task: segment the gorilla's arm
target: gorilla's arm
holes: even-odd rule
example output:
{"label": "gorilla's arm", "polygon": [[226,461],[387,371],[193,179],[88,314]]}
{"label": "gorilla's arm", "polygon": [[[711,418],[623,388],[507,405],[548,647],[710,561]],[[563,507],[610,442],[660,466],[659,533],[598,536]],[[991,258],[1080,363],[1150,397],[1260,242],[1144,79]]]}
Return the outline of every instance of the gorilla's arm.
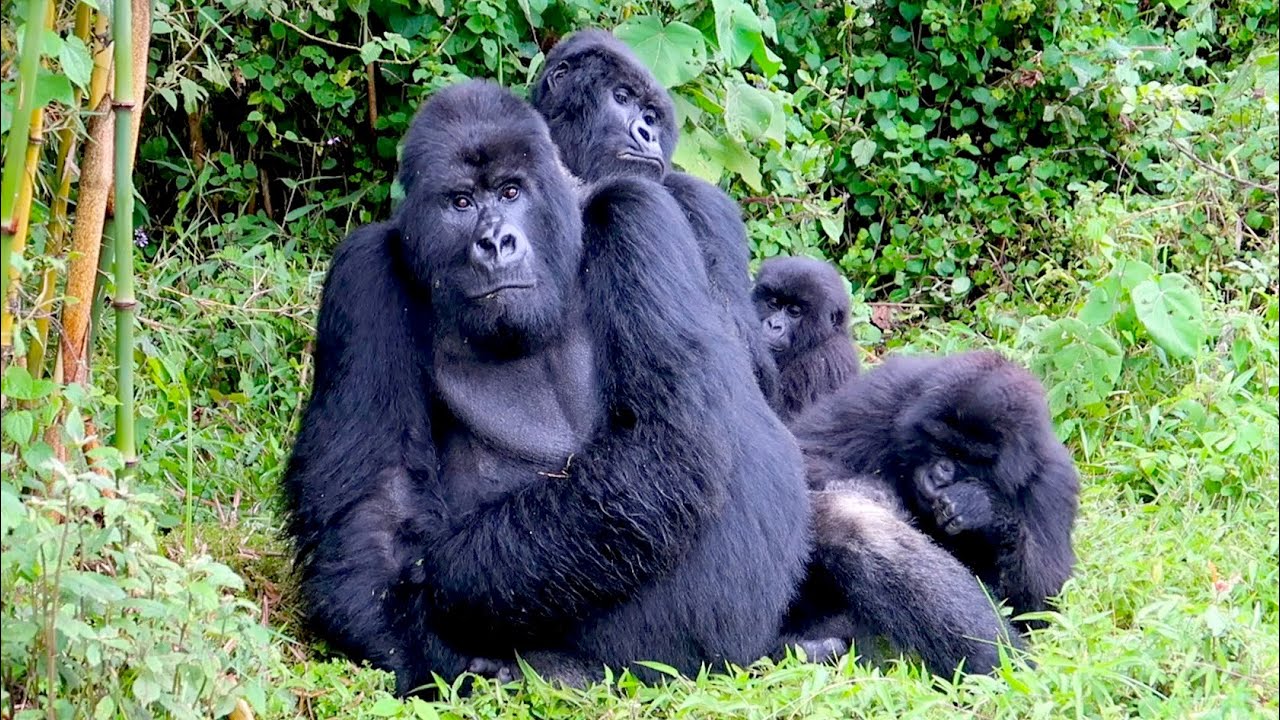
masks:
{"label": "gorilla's arm", "polygon": [[313,390],[283,482],[288,511],[288,528],[296,543],[302,591],[322,635],[343,651],[395,671],[402,686],[425,679],[427,667],[450,677],[465,669],[465,661],[426,630],[423,617],[404,608],[415,605],[402,582],[402,574],[422,548],[417,527],[433,510],[422,489],[434,486],[435,461],[416,343],[404,320],[408,304],[392,266],[388,248],[396,231],[386,223],[359,228],[338,248],[326,279],[318,320]]}
{"label": "gorilla's arm", "polygon": [[691,227],[705,263],[715,302],[720,306],[719,311],[731,318],[739,338],[746,344],[757,381],[767,401],[774,405],[779,391],[778,368],[762,337],[759,320],[751,300],[751,279],[748,265],[750,254],[746,231],[738,205],[718,188],[698,178],[684,173],[670,172],[664,178],[663,182],[682,209]]}
{"label": "gorilla's arm", "polygon": [[691,234],[672,198],[653,181],[619,179],[595,191],[585,204],[583,299],[596,344],[605,418],[588,444],[570,460],[562,477],[542,478],[462,517],[430,553],[424,575],[438,607],[460,627],[486,628],[494,645],[517,638],[549,637],[636,593],[645,583],[669,570],[698,538],[702,526],[720,510],[731,466],[722,378],[714,377],[716,344],[727,336],[715,320],[698,263],[688,261],[693,251]]}

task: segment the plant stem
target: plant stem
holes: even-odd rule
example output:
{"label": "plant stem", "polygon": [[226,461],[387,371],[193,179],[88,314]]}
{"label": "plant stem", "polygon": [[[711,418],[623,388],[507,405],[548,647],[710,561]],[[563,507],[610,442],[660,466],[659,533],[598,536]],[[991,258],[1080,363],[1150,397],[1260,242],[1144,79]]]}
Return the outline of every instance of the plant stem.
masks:
{"label": "plant stem", "polygon": [[[19,215],[29,215],[31,189],[27,190],[27,212],[21,212],[22,183],[31,183],[38,160],[38,144],[34,162],[30,149],[33,115],[35,111],[35,86],[39,70],[40,52],[48,9],[47,0],[28,0],[18,73],[18,96],[12,125],[4,149],[5,162],[0,179],[0,297],[3,301],[3,322],[11,333],[12,318],[10,314],[9,297],[11,275],[11,253],[22,249],[25,239],[26,219]],[[9,337],[6,332],[4,347],[9,347]],[[20,223],[23,227],[22,237],[18,236]],[[29,145],[24,155],[24,142]]]}
{"label": "plant stem", "polygon": [[115,250],[115,294],[113,302],[117,314],[116,345],[117,381],[116,446],[123,458],[126,475],[137,463],[134,433],[133,345],[134,316],[136,305],[132,270],[133,224],[132,130],[134,106],[133,29],[131,0],[115,0],[112,20],[114,41],[115,89],[112,106],[115,114],[115,217],[116,225]]}
{"label": "plant stem", "polygon": [[[58,259],[67,248],[68,208],[72,194],[72,165],[78,138],[74,127],[69,122],[58,134],[58,165],[53,172],[56,182],[49,220],[49,243],[45,254]],[[27,371],[37,378],[44,377],[46,360],[56,352],[49,352],[50,318],[58,285],[58,270],[48,267],[40,279],[40,293],[37,297],[36,338],[27,354]],[[76,36],[87,45],[90,40],[88,36],[93,10],[90,5],[81,2],[76,9]],[[74,96],[73,108],[80,110],[84,92],[77,87]],[[90,109],[102,99],[90,96]],[[105,73],[96,62],[92,73]],[[102,67],[111,68],[104,63]]]}

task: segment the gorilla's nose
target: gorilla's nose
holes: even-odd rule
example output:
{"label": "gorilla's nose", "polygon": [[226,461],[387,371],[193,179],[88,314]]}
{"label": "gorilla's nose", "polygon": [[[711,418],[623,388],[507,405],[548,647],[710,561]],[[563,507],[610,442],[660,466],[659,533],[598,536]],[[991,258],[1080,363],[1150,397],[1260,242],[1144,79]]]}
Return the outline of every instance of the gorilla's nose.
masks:
{"label": "gorilla's nose", "polygon": [[508,268],[521,262],[528,253],[529,243],[519,228],[509,224],[502,223],[485,230],[474,243],[471,249],[471,262],[477,266],[492,271]]}
{"label": "gorilla's nose", "polygon": [[774,317],[770,317],[765,320],[765,327],[767,334],[773,337],[780,337],[784,331],[784,326],[781,321]]}
{"label": "gorilla's nose", "polygon": [[632,121],[630,128],[631,137],[641,151],[654,156],[661,156],[661,150],[658,130],[641,117]]}

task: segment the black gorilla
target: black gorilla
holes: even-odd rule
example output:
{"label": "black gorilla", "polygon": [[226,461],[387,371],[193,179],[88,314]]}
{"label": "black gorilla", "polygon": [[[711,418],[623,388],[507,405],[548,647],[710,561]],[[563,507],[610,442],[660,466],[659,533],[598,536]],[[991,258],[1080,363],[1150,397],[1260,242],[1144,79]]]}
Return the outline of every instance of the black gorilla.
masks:
{"label": "black gorilla", "polygon": [[643,176],[662,182],[683,211],[694,232],[718,309],[717,316],[729,318],[740,341],[747,347],[758,384],[766,398],[772,402],[777,391],[777,369],[761,338],[750,299],[749,246],[739,207],[717,187],[671,167],[671,161],[678,139],[677,117],[670,96],[624,44],[603,30],[581,30],[559,43],[548,53],[542,73],[533,86],[532,102],[545,119],[568,170],[588,184],[613,176]]}
{"label": "black gorilla", "polygon": [[314,384],[284,483],[301,584],[314,629],[342,652],[394,671],[401,694],[431,679],[504,666],[518,652],[550,675],[573,679],[647,658],[693,673],[704,663],[748,663],[770,651],[809,552],[809,507],[798,448],[756,389],[745,352],[724,352],[734,342],[718,316],[686,217],[662,185],[631,177],[599,184],[579,205],[542,120],[531,108],[494,84],[475,82],[443,90],[425,104],[407,135],[400,178],[407,194],[393,221],[363,227],[341,244],[326,279],[318,323]]}
{"label": "black gorilla", "polygon": [[[781,642],[801,644],[811,656],[840,649],[837,635],[886,638],[895,649],[918,652],[936,672],[951,673],[962,659],[970,670],[987,671],[999,661],[994,642],[1006,629],[974,575],[903,520],[883,510],[874,497],[852,490],[814,495],[818,533],[814,539],[816,560],[785,629]],[[746,238],[738,207],[718,188],[669,168],[677,134],[670,96],[624,45],[603,31],[582,31],[560,43],[548,55],[543,74],[535,84],[534,98],[569,169],[588,183],[624,176],[660,178],[685,213],[697,237],[715,295],[750,352],[758,374],[772,366],[750,298]],[[718,351],[728,354],[736,351],[727,346]],[[698,264],[697,255],[684,260]]]}
{"label": "black gorilla", "polygon": [[994,352],[976,352],[945,357],[894,357],[814,403],[790,425],[808,461],[810,486],[817,489],[857,487],[860,492],[878,494],[978,575],[1016,614],[1047,609],[1047,599],[1058,593],[1071,573],[1075,559],[1070,538],[1078,504],[1078,477],[1066,447],[1055,436],[1041,384],[1027,371]]}
{"label": "black gorilla", "polygon": [[765,341],[775,360],[779,371],[779,387],[775,405],[783,422],[789,422],[812,402],[832,392],[860,372],[857,349],[849,337],[849,298],[837,270],[821,260],[804,257],[774,257],[761,263],[752,295]]}

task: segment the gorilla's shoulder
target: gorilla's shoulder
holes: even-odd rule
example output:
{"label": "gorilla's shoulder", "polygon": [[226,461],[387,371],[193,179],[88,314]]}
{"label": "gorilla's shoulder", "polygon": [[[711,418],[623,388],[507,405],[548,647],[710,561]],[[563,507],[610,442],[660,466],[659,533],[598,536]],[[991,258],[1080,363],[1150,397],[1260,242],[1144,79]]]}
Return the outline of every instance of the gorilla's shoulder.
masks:
{"label": "gorilla's shoulder", "polygon": [[730,222],[741,223],[741,207],[719,187],[705,180],[684,172],[670,172],[664,178],[663,183],[669,191],[683,207],[696,209],[709,216],[717,218],[722,223]]}

